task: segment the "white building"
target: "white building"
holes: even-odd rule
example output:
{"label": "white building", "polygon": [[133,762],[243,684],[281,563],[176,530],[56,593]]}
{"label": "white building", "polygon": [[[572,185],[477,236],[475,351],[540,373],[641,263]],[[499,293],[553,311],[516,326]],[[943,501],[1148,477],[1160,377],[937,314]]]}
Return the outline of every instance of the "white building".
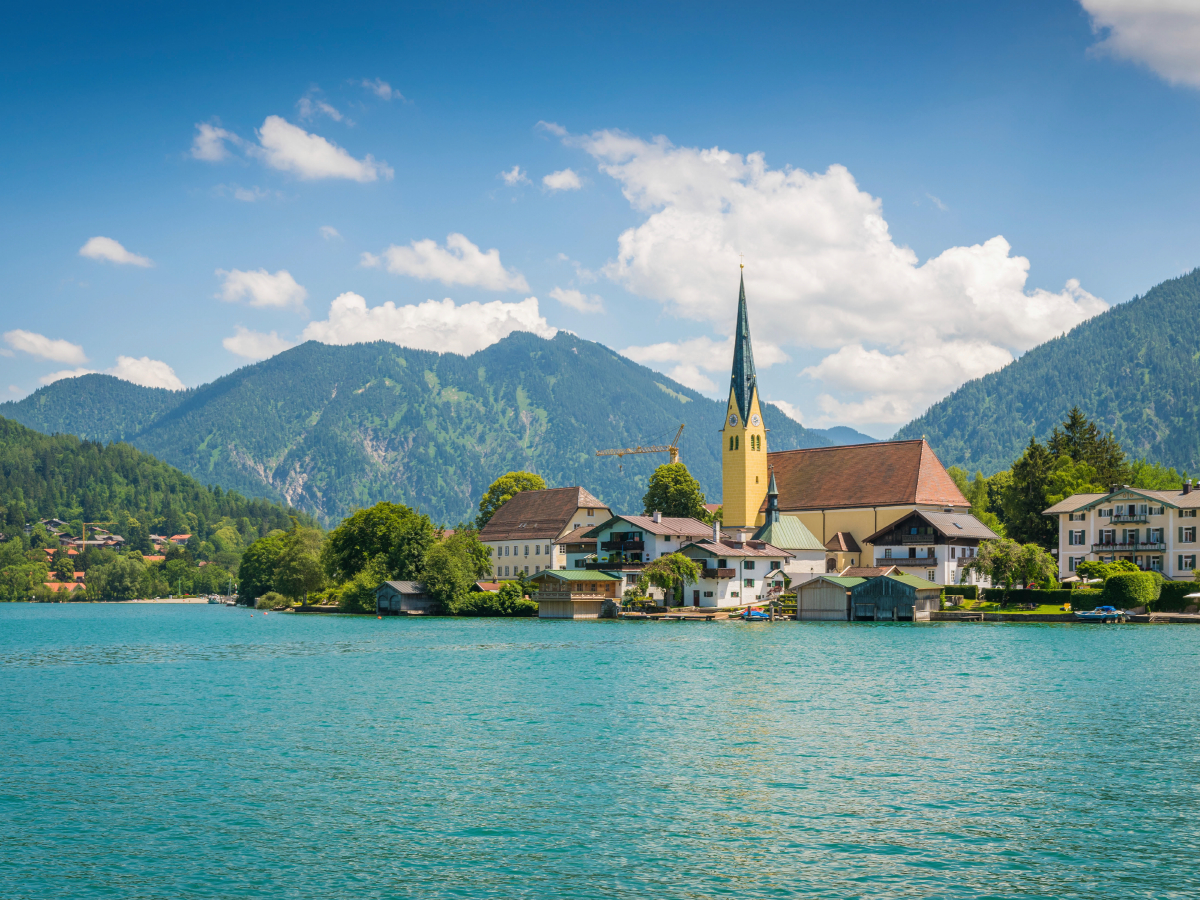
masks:
{"label": "white building", "polygon": [[566,567],[566,554],[555,546],[560,538],[587,525],[593,525],[611,518],[611,510],[581,486],[519,492],[500,507],[480,532],[479,539],[489,549],[493,562],[491,577],[496,579],[511,578],[519,573],[535,574],[547,569],[561,569]]}
{"label": "white building", "polygon": [[612,516],[587,534],[598,541],[598,561],[606,570],[610,567],[617,569],[623,564],[642,564],[678,551],[688,542],[711,535],[712,526],[693,518],[664,517],[656,511],[652,516]]}
{"label": "white building", "polygon": [[714,531],[709,537],[685,545],[682,554],[703,564],[702,577],[698,582],[685,588],[684,604],[696,607],[735,607],[765,601],[773,589],[777,594],[783,587],[782,573],[789,554],[782,549],[758,540],[737,540]]}
{"label": "white building", "polygon": [[903,572],[940,585],[987,584],[986,578],[963,568],[976,556],[980,541],[998,539],[997,535],[972,515],[947,508],[942,511],[915,510],[866,538],[866,543],[874,546],[874,566],[896,566]]}
{"label": "white building", "polygon": [[1181,490],[1161,491],[1118,486],[1104,494],[1076,494],[1045,510],[1043,514],[1057,518],[1059,525],[1058,557],[1060,578],[1069,577],[1083,560],[1107,562],[1127,560],[1144,570],[1160,572],[1172,580],[1191,580],[1200,554],[1197,532],[1200,493],[1189,482]]}

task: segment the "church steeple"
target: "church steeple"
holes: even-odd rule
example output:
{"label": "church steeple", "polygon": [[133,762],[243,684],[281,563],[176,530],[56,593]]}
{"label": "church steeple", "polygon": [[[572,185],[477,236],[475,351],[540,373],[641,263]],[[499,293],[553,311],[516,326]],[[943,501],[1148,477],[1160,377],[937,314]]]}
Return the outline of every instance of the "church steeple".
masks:
{"label": "church steeple", "polygon": [[764,526],[768,526],[772,524],[778,523],[780,515],[778,507],[778,491],[775,478],[773,465],[770,469],[770,478],[767,490],[767,506],[765,517]]}
{"label": "church steeple", "polygon": [[731,382],[731,387],[742,419],[747,420],[750,415],[750,405],[756,386],[756,377],[749,326],[743,273],[740,279],[740,285]]}

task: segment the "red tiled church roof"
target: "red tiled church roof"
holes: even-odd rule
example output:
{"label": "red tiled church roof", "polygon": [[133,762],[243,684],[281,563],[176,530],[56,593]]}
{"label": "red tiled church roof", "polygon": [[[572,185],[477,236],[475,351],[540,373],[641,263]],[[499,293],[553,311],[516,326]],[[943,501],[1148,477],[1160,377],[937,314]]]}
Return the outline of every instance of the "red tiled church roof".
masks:
{"label": "red tiled church roof", "polygon": [[780,511],[813,510],[918,504],[965,507],[970,506],[924,439],[772,452],[768,454],[768,465],[773,466],[779,492]]}

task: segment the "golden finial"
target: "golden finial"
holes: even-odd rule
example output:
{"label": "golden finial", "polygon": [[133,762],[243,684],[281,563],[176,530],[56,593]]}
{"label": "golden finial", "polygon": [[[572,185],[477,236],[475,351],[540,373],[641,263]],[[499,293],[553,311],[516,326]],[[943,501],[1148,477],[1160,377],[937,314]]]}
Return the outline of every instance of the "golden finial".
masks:
{"label": "golden finial", "polygon": [[740,268],[744,270],[744,256],[743,254],[739,254],[740,264]]}

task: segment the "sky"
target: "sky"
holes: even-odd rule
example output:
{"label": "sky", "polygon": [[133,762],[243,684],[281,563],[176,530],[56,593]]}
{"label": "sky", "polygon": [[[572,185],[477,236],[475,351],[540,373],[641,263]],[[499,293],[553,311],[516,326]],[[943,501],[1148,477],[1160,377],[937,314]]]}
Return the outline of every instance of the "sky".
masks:
{"label": "sky", "polygon": [[308,339],[340,344],[382,339],[419,348],[470,354],[519,329],[550,337],[561,328],[598,342],[716,398],[727,396],[739,275],[744,273],[761,393],[806,426],[849,425],[883,438],[964,382],[1000,368],[1031,347],[1200,264],[1200,0],[1039,0],[1031,2],[830,3],[438,4],[29,4],[9,10],[0,48],[7,122],[0,135],[0,398],[17,399],[56,379],[94,371],[173,390],[196,386]]}

